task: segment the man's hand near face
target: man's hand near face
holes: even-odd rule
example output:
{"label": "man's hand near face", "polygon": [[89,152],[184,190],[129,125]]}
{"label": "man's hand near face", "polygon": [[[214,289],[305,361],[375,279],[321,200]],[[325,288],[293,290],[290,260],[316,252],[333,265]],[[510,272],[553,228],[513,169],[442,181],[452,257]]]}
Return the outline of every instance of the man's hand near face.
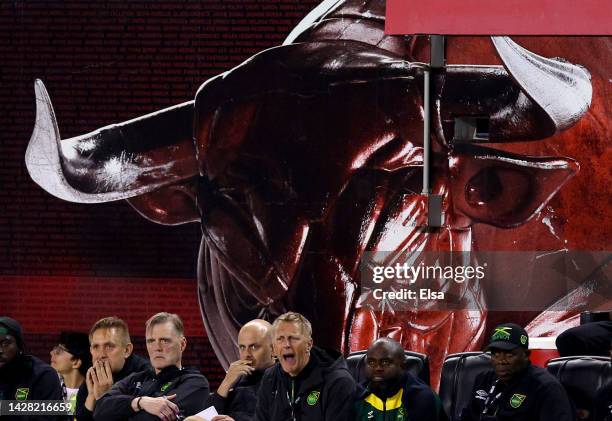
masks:
{"label": "man's hand near face", "polygon": [[176,397],[176,393],[168,396],[152,398],[154,397],[139,397],[132,400],[131,406],[134,411],[143,410],[152,415],[156,416],[162,420],[169,421],[175,421],[179,412],[179,407],[174,403],[170,401]]}
{"label": "man's hand near face", "polygon": [[[217,394],[222,397],[227,398],[229,392],[234,386],[242,376],[247,376],[253,373],[254,369],[249,361],[245,360],[239,360],[232,363],[229,368],[224,379],[217,390]],[[232,419],[228,417],[228,419]]]}
{"label": "man's hand near face", "polygon": [[113,378],[111,368],[108,361],[96,361],[93,366],[89,368],[86,374],[86,383],[88,394],[85,403],[86,408],[91,411],[94,409],[96,401],[107,391],[113,386]]}
{"label": "man's hand near face", "polygon": [[113,386],[113,378],[111,369],[109,361],[104,360],[102,361],[97,361],[93,366],[91,372],[91,378],[93,385],[93,391],[96,401]]}

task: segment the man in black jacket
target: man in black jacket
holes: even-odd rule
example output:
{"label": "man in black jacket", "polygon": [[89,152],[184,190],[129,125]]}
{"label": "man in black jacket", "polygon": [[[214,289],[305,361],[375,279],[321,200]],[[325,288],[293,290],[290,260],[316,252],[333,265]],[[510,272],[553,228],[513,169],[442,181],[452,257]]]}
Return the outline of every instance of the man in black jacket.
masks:
{"label": "man in black jacket", "polygon": [[113,316],[104,318],[97,321],[90,330],[89,335],[90,348],[93,364],[86,373],[85,383],[81,385],[77,394],[75,416],[78,421],[92,421],[94,408],[99,398],[112,387],[114,383],[125,378],[130,374],[150,368],[148,361],[132,353],[133,349],[127,324],[123,320]]}
{"label": "man in black jacket", "polygon": [[146,342],[151,364],[154,369],[132,374],[118,382],[100,398],[95,408],[94,417],[95,421],[153,420],[166,420],[171,421],[192,415],[202,410],[209,395],[209,386],[206,378],[196,370],[182,368],[182,355],[187,345],[182,320],[175,314],[162,312],[151,317],[146,324]]}
{"label": "man in black jacket", "polygon": [[575,418],[573,409],[566,392],[556,378],[546,370],[532,365],[529,360],[528,335],[522,327],[512,323],[498,325],[492,332],[488,349],[491,353],[491,360],[494,370],[479,374],[476,378],[471,403],[462,412],[460,421],[573,421]]}
{"label": "man in black jacket", "polygon": [[[224,379],[215,393],[211,394],[206,405],[208,407],[213,406],[220,415],[213,417],[212,421],[252,421],[254,417],[258,391],[264,371],[274,364],[272,344],[272,325],[265,320],[255,319],[243,325],[238,334],[238,347],[240,359],[231,364]],[[203,417],[193,416],[184,421],[204,421]]]}
{"label": "man in black jacket", "polygon": [[406,371],[406,361],[403,348],[398,342],[388,338],[380,338],[374,342],[367,351],[365,371],[367,381],[360,389],[359,397],[355,403],[353,421],[382,421],[387,419],[397,421],[447,421],[448,419],[442,408],[439,398],[427,385]]}
{"label": "man in black jacket", "polygon": [[[62,390],[59,378],[55,370],[36,357],[24,354],[24,346],[22,336],[22,328],[16,320],[8,317],[0,317],[0,400],[13,401],[52,400],[62,402]],[[53,421],[65,418],[56,416],[46,415],[37,416],[17,415],[6,418],[12,421]]]}
{"label": "man in black jacket", "polygon": [[355,395],[356,385],[347,368],[345,361],[339,353],[331,351],[327,352],[313,346],[311,323],[299,313],[289,312],[278,317],[273,324],[273,348],[279,362],[265,372],[258,394],[255,421],[349,421]]}

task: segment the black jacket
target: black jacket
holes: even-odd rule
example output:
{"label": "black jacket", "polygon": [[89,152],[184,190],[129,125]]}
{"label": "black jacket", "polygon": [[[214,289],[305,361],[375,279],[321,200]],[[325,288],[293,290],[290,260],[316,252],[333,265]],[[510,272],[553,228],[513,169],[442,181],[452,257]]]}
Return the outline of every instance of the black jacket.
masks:
{"label": "black jacket", "polygon": [[[299,375],[294,378],[285,373],[278,363],[266,370],[258,394],[255,421],[348,421],[356,392],[356,384],[340,354],[333,351],[326,352],[316,347],[311,350],[309,362]],[[295,392],[292,401],[289,393],[293,384]],[[329,354],[334,354],[335,359]]]}
{"label": "black jacket", "polygon": [[[468,407],[463,410],[460,420],[465,421],[493,420],[504,421],[575,421],[574,410],[564,389],[557,379],[545,369],[528,364],[526,368],[519,374],[517,380],[510,385],[506,386],[498,379],[493,371],[489,371],[479,374],[476,378],[471,401]],[[488,413],[496,415],[489,418],[480,417],[488,401],[490,409]],[[495,389],[490,393],[495,383]]]}
{"label": "black jacket", "polygon": [[[113,380],[115,383],[123,379],[133,373],[140,372],[151,368],[149,361],[137,355],[131,354],[126,360],[122,369],[119,373],[113,375]],[[76,405],[75,418],[79,421],[93,421],[93,413],[85,407],[85,402],[88,394],[86,382],[83,382],[78,391],[76,401]]]}
{"label": "black jacket", "polygon": [[596,421],[612,421],[612,380],[602,386],[598,391],[595,398],[593,420]]}
{"label": "black jacket", "polygon": [[263,372],[254,372],[253,374],[243,377],[239,380],[228,394],[227,398],[223,398],[215,393],[211,394],[207,402],[206,407],[214,406],[218,413],[232,417],[236,421],[250,421],[254,420],[257,395],[263,376]]}
{"label": "black jacket", "polygon": [[[359,421],[365,420],[388,419],[406,421],[448,421],[448,418],[442,407],[439,397],[433,391],[430,387],[409,373],[405,373],[399,385],[391,395],[394,396],[403,388],[403,392],[401,401],[401,405],[397,408],[384,411],[389,407],[385,408],[376,407],[365,399],[372,394],[366,382],[359,386],[359,392],[354,407],[355,413],[351,416],[351,420]],[[381,397],[376,395],[381,403]]]}
{"label": "black jacket", "polygon": [[209,384],[204,376],[194,369],[182,369],[172,366],[162,369],[158,375],[151,369],[139,373],[135,373],[114,384],[112,388],[101,397],[96,404],[94,412],[94,420],[99,421],[148,420],[160,420],[157,416],[152,415],[143,410],[136,412],[132,410],[131,403],[134,398],[139,396],[158,397],[176,394],[176,396],[172,401],[179,407],[180,415],[185,417],[196,414],[205,408],[205,403],[209,395]]}
{"label": "black jacket", "polygon": [[[0,400],[50,400],[63,401],[62,390],[59,377],[56,371],[46,363],[35,357],[27,355],[20,355],[0,369]],[[27,416],[14,416],[0,417],[1,420],[20,421],[53,421],[66,418],[48,415],[44,416]],[[19,396],[16,395],[19,388]]]}

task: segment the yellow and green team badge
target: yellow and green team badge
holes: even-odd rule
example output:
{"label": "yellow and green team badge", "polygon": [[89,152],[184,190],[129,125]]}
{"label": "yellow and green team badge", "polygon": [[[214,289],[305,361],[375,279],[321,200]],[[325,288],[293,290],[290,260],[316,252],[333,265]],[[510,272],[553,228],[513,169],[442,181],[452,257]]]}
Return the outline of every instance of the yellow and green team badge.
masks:
{"label": "yellow and green team badge", "polygon": [[512,328],[510,327],[502,327],[500,328],[495,328],[495,330],[491,338],[491,341],[504,340],[509,340],[511,336],[511,332]]}
{"label": "yellow and green team badge", "polygon": [[520,407],[526,397],[526,395],[518,394],[513,394],[511,398],[510,399],[510,406],[515,409]]}
{"label": "yellow and green team badge", "polygon": [[22,401],[28,400],[27,399],[27,397],[29,393],[29,388],[18,388],[16,389],[15,400]]}
{"label": "yellow and green team badge", "polygon": [[320,395],[320,392],[318,391],[312,391],[307,397],[307,401],[308,405],[313,406],[317,403]]}
{"label": "yellow and green team badge", "polygon": [[172,382],[168,382],[162,385],[160,390],[162,391],[160,392],[164,392],[171,386]]}

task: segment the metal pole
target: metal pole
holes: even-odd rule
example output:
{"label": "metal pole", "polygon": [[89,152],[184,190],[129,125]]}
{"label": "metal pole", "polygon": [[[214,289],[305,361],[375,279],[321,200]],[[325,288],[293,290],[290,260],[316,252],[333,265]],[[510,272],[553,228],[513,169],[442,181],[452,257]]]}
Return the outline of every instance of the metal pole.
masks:
{"label": "metal pole", "polygon": [[429,68],[425,68],[424,73],[424,116],[423,139],[423,187],[422,194],[431,194],[431,189],[429,184],[430,176],[430,156],[431,142],[430,129],[431,123],[430,108],[430,74],[431,72]]}

